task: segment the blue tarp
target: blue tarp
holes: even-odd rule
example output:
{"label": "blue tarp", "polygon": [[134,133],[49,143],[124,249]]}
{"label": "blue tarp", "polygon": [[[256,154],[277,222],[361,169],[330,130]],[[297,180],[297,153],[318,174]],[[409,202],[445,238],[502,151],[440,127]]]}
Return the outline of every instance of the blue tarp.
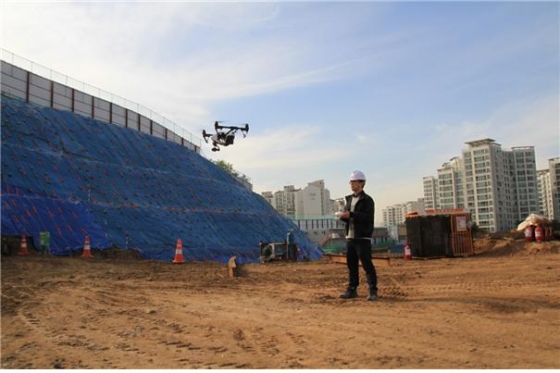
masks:
{"label": "blue tarp", "polygon": [[171,261],[174,257],[176,241],[182,239],[185,260],[225,262],[235,254],[239,263],[259,261],[259,241],[283,241],[289,231],[293,231],[295,242],[305,257],[314,260],[322,257],[322,250],[289,220],[276,212],[264,198],[246,188],[231,175],[195,152],[177,144],[129,129],[97,121],[68,112],[35,106],[13,98],[2,96],[2,234],[39,236],[41,230],[47,228],[51,234],[51,246],[55,254],[65,255],[70,250],[81,250],[86,232],[90,237],[93,248],[106,249],[114,246],[125,249],[135,249],[148,259]]}
{"label": "blue tarp", "polygon": [[84,205],[78,202],[57,200],[50,198],[23,195],[19,195],[19,189],[14,187],[11,191],[9,186],[3,185],[2,194],[2,211],[1,218],[3,235],[32,237],[37,248],[40,241],[39,233],[45,230],[51,233],[50,248],[53,255],[69,255],[83,248],[86,235],[90,238],[90,248],[106,248],[110,246],[101,227],[94,221],[93,217]]}

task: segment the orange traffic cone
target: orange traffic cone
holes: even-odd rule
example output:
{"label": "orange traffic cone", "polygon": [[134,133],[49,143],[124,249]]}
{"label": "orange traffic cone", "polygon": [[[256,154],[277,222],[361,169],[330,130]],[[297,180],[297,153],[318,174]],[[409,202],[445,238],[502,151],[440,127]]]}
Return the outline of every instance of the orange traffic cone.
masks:
{"label": "orange traffic cone", "polygon": [[86,235],[84,245],[82,257],[87,258],[92,258],[90,245],[90,240],[88,235]]}
{"label": "orange traffic cone", "polygon": [[27,241],[25,236],[22,236],[21,242],[19,255],[29,255],[29,253],[27,247]]}
{"label": "orange traffic cone", "polygon": [[184,263],[184,259],[182,251],[182,240],[178,238],[176,246],[175,255],[173,262],[178,264],[180,263]]}

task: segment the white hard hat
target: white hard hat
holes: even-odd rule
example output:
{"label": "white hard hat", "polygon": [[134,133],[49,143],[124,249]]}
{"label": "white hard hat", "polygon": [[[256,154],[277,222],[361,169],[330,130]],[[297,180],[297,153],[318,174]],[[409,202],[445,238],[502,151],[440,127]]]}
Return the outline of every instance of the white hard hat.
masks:
{"label": "white hard hat", "polygon": [[366,181],[366,178],[363,172],[356,170],[357,171],[353,171],[350,176],[350,181]]}

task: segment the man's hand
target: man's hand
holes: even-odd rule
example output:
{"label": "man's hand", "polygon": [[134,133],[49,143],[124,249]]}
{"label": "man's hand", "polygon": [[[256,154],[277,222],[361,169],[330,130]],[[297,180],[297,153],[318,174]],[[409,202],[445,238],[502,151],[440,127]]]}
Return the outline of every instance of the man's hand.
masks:
{"label": "man's hand", "polygon": [[349,211],[345,211],[341,213],[339,217],[341,219],[349,219],[350,217],[350,213]]}

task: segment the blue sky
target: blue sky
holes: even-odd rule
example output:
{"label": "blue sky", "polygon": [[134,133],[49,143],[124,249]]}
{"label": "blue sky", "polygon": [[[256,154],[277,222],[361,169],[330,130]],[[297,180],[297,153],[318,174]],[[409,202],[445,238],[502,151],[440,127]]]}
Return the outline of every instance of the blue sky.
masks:
{"label": "blue sky", "polygon": [[437,169],[452,157],[459,156],[467,141],[491,137],[507,149],[518,146],[536,146],[537,168],[544,168],[549,158],[560,156],[560,41],[560,4],[556,2],[252,2],[242,3],[144,2],[2,3],[2,47],[19,56],[149,108],[201,138],[201,130],[212,130],[214,120],[251,124],[247,138],[237,137],[235,145],[214,154],[204,142],[203,155],[213,160],[224,159],[252,180],[255,192],[280,190],[285,184],[300,187],[322,178],[334,199],[349,193],[348,176],[355,168],[364,171],[369,179],[365,189],[377,200],[376,222],[381,222],[381,210],[387,206],[421,198],[423,176],[437,176]]}

